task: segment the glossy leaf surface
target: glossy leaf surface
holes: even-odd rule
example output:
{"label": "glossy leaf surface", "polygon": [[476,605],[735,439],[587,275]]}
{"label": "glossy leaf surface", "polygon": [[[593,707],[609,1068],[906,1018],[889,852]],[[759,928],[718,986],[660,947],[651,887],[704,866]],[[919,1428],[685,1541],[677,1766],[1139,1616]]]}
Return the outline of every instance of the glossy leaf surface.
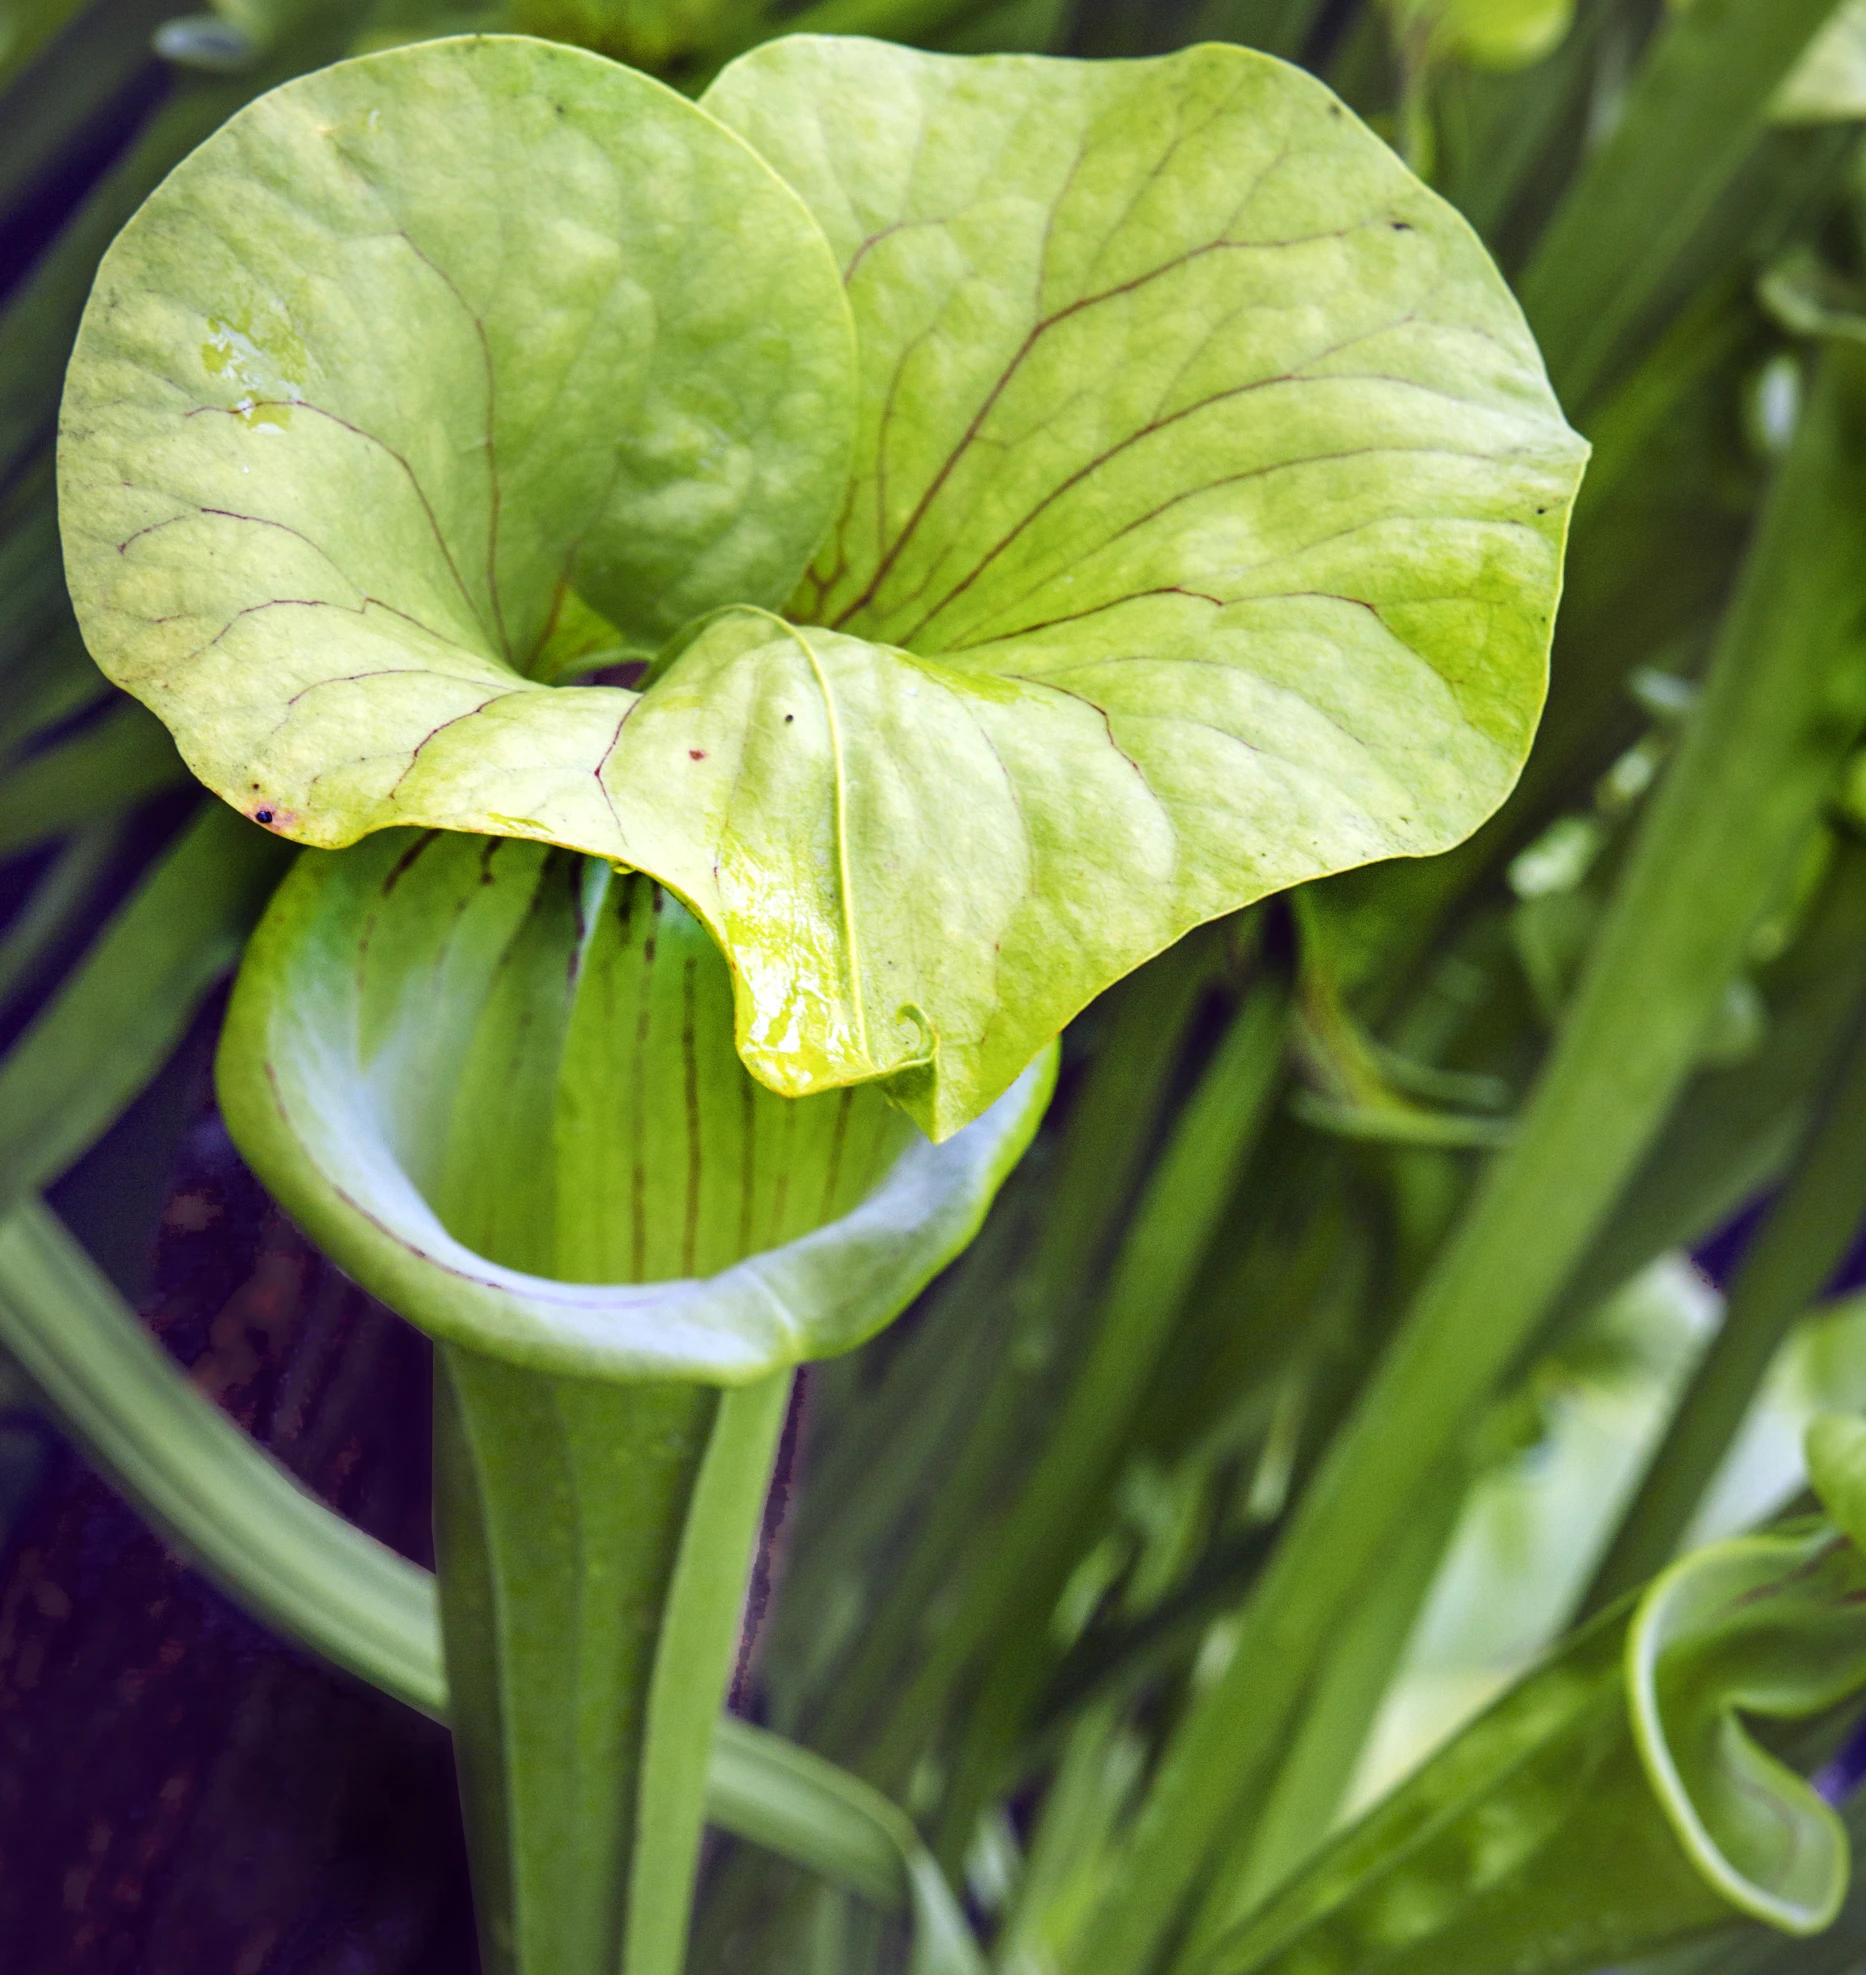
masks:
{"label": "glossy leaf surface", "polygon": [[[731,958],[745,1061],[787,1094],[884,1077],[936,1138],[976,1116],[1092,994],[1200,921],[1321,872],[1457,842],[1510,788],[1539,709],[1565,522],[1583,448],[1562,422],[1521,317],[1474,236],[1316,82],[1235,46],[1122,66],[940,58],[855,40],[793,38],[735,64],[699,110],[594,57],[491,37],[388,51],[276,91],[203,147],[135,220],[106,260],[74,365],[62,439],[69,561],[88,639],[107,670],[160,710],[203,779],[276,830],[326,846],[399,822],[546,839],[649,871],[684,897]],[[548,682],[648,651],[693,620],[646,691]],[[802,196],[811,218],[722,123],[746,137]]]}
{"label": "glossy leaf surface", "polygon": [[1802,1934],[1830,1921],[1846,1884],[1847,1846],[1839,1822],[1801,1778],[1757,1744],[1742,1715],[1795,1719],[1816,1715],[1866,1685],[1866,1562],[1827,1524],[1794,1535],[1738,1540],[1687,1557],[1637,1602],[1601,1616],[1489,1710],[1199,1964],[1205,1975],[1324,1975],[1457,1968],[1461,1975],[1547,1975],[1614,1962],[1744,1915]]}
{"label": "glossy leaf surface", "polygon": [[1047,1093],[1047,1058],[970,1131],[934,1148],[873,1088],[784,1100],[753,1082],[733,1054],[730,977],[712,942],[668,894],[588,859],[508,840],[394,832],[340,854],[301,858],[249,947],[223,1037],[219,1084],[230,1129],[275,1196],[359,1281],[434,1335],[541,1369],[610,1377],[677,1377],[734,1385],[851,1346],[881,1327],[968,1238],[1035,1125]]}

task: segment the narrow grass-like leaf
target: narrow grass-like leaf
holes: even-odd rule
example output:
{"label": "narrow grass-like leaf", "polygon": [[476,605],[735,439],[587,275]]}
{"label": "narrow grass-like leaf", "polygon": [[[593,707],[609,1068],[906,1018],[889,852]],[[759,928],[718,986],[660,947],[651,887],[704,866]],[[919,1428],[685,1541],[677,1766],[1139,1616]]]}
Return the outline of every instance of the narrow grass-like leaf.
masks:
{"label": "narrow grass-like leaf", "polygon": [[1083,1528],[1103,1502],[1116,1472],[1123,1440],[1142,1407],[1153,1371],[1278,1088],[1287,997],[1282,982],[1266,978],[1244,1000],[1185,1108],[1149,1179],[1089,1330],[1086,1351],[1004,1530],[940,1636],[922,1681],[937,1693],[959,1662],[988,1648],[988,1671],[968,1710],[944,1815],[946,1844],[960,1854],[1054,1662],[1049,1617],[1083,1547]]}
{"label": "narrow grass-like leaf", "polygon": [[1782,1343],[1840,1266],[1866,1214],[1866,1019],[1858,1019],[1828,1068],[1813,1120],[1784,1179],[1782,1191],[1746,1250],[1728,1288],[1725,1320],[1685,1387],[1667,1432],[1654,1451],[1641,1489],[1594,1579],[1587,1606],[1596,1609],[1660,1570],[1670,1560],[1690,1523],[1693,1512],[1737,1434]]}
{"label": "narrow grass-like leaf", "polygon": [[187,774],[165,730],[141,708],[122,700],[69,737],[24,760],[9,764],[0,783],[0,855],[14,855],[97,819],[118,816],[162,790],[186,785]]}
{"label": "narrow grass-like leaf", "polygon": [[1623,118],[1572,183],[1521,282],[1524,303],[1565,403],[1577,410],[1593,400],[1638,331],[1649,326],[1654,299],[1761,137],[1773,94],[1834,8],[1834,0],[1704,0],[1665,22],[1629,97]]}
{"label": "narrow grass-like leaf", "polygon": [[209,804],[167,852],[0,1064],[0,1202],[56,1178],[111,1125],[168,1056],[213,983],[230,969],[290,855],[283,847],[217,805]]}
{"label": "narrow grass-like leaf", "polygon": [[79,1444],[148,1517],[243,1608],[299,1643],[426,1714],[443,1719],[447,1704],[433,1579],[318,1503],[190,1383],[47,1206],[28,1198],[0,1217],[0,1340]]}

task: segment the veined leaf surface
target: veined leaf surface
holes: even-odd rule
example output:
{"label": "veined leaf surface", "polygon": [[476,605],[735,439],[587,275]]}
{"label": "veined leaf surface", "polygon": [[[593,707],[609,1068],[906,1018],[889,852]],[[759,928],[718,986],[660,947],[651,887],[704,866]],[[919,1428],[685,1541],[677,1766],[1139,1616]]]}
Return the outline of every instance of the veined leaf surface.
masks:
{"label": "veined leaf surface", "polygon": [[[74,370],[64,450],[73,579],[99,659],[170,719],[196,772],[275,829],[331,846],[395,822],[543,838],[649,871],[689,901],[733,966],[739,1048],[758,1077],[791,1095],[878,1077],[936,1138],[974,1117],[1091,996],[1201,921],[1330,870],[1448,847],[1488,815],[1515,780],[1540,707],[1564,530],[1584,448],[1561,420],[1522,318],[1472,232],[1310,77],[1236,46],[1118,65],[936,57],[858,40],[797,37],[736,63],[696,111],[593,59],[501,40],[431,45],[352,64],[269,97],[177,174],[107,262]],[[533,375],[524,334],[481,351],[454,290],[535,321],[522,276],[480,245],[502,229],[555,281],[552,238],[589,194],[500,124],[537,135],[536,89],[509,112],[499,90],[563,62],[612,110],[596,151],[650,125],[690,164],[600,179],[629,237],[669,243],[640,285],[704,299],[728,328],[664,341],[670,381],[695,364],[734,445],[667,444],[605,563],[585,542],[595,495],[548,468],[560,415],[573,462],[634,456],[632,395],[600,396],[601,369],[649,363],[606,313],[566,309],[595,341],[552,329],[545,350],[576,353],[578,393]],[[277,387],[232,374],[286,339],[240,327],[221,380],[201,358],[259,252],[226,211],[231,181],[345,183],[358,157],[379,203],[424,202],[466,269],[441,280],[397,245],[338,284],[358,335],[395,344],[398,374],[453,376],[445,440],[397,461]],[[465,94],[479,122],[453,142],[479,198],[373,134]],[[692,618],[641,694],[542,681],[649,646]],[[323,337],[281,275],[272,285],[297,352]],[[535,469],[498,487],[499,529],[527,551],[491,552],[492,455]],[[303,365],[321,389],[363,362],[355,336]],[[529,454],[503,440],[504,403],[532,407]],[[742,135],[801,196],[809,221],[718,122]],[[296,231],[293,263],[319,264],[325,233]]]}
{"label": "veined leaf surface", "polygon": [[615,854],[621,846],[601,775],[633,696],[594,686],[546,687],[586,663],[647,657],[692,616],[731,603],[781,602],[832,515],[847,468],[853,340],[833,266],[810,216],[745,145],[661,84],[578,49],[503,36],[417,45],[347,62],[280,87],[236,116],[178,168],[115,242],[88,307],[63,410],[61,504],[69,573],[88,643],[104,669],[163,716],[199,777],[270,828],[324,846],[404,821],[543,838]]}
{"label": "veined leaf surface", "polygon": [[[832,643],[817,663],[841,712],[848,855],[871,1012],[908,1004],[930,1017],[946,1078],[988,1090],[1003,1084],[1046,1029],[1192,924],[1319,872],[1456,842],[1511,786],[1538,712],[1565,518],[1580,462],[1517,310],[1472,234],[1318,83],[1265,57],[1217,45],[1138,65],[940,59],[864,42],[795,37],[744,57],[704,99],[789,177],[819,217],[843,267],[862,352],[862,426],[843,511],[788,614],[882,649]],[[960,879],[915,952],[906,920],[944,890],[942,866]]]}

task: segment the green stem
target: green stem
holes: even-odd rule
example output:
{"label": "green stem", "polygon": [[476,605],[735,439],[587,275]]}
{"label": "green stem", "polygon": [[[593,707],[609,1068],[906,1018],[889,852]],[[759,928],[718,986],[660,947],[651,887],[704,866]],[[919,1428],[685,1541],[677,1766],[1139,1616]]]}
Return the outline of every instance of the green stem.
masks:
{"label": "green stem", "polygon": [[623,1968],[630,1975],[678,1975],[683,1965],[705,1813],[709,1755],[738,1652],[744,1600],[792,1385],[788,1371],[718,1395],[715,1422],[685,1525],[664,1612],[649,1692]]}
{"label": "green stem", "polygon": [[1576,179],[1543,236],[1520,285],[1521,298],[1558,391],[1572,415],[1585,407],[1624,358],[1631,338],[1649,324],[1683,257],[1763,134],[1768,104],[1779,84],[1834,7],[1833,0],[1698,0],[1663,27],[1637,78],[1623,119]]}
{"label": "green stem", "polygon": [[[0,1216],[0,1340],[85,1453],[239,1605],[290,1639],[439,1721],[449,1713],[435,1580],[318,1502],[190,1383],[54,1214],[34,1197]],[[705,1793],[710,1822],[847,1888],[883,1912],[912,1911],[915,1931],[914,1975],[974,1975],[977,1954],[956,1903],[909,1819],[886,1797],[810,1752],[727,1714],[715,1722]]]}
{"label": "green stem", "polygon": [[1255,1817],[1286,1718],[1371,1566],[1548,1308],[1664,1121],[1756,920],[1776,893],[1858,728],[1866,692],[1866,560],[1858,552],[1859,516],[1866,511],[1866,350],[1829,348],[1805,418],[1771,495],[1709,671],[1702,707],[1649,811],[1515,1145],[1494,1164],[1308,1489],[1252,1597],[1230,1667],[1188,1710],[1166,1750],[1125,1864],[1094,1930],[1097,1975],[1136,1975],[1157,1963],[1222,1842]]}
{"label": "green stem", "polygon": [[790,1383],[783,1374],[731,1392],[671,1382],[619,1384],[543,1374],[446,1346],[436,1404],[436,1528],[447,1664],[484,1959],[490,1975],[677,1975],[682,1966],[703,1814],[706,1764],[738,1637],[740,1607]]}
{"label": "green stem", "polygon": [[[1055,1403],[1056,1360],[1068,1361],[1078,1327],[1158,1128],[1174,1063],[1216,970],[1214,943],[1197,934],[1152,962],[1111,996],[1110,1026],[1084,1076],[1026,1256],[998,1289],[951,1278],[928,1322],[903,1350],[888,1379],[921,1414],[956,1384],[970,1415],[962,1431],[934,1448],[940,1462],[937,1485],[919,1472],[902,1489],[898,1464],[903,1436],[882,1418],[844,1454],[832,1450],[812,1485],[821,1504],[901,1496],[896,1522],[915,1529],[906,1559],[890,1578],[811,1730],[812,1741],[848,1761],[869,1741],[865,1769],[884,1789],[902,1783],[936,1728],[965,1655],[946,1646],[943,1632],[930,1648],[932,1664],[913,1665],[931,1605],[985,1547],[995,1508],[1026,1469],[1030,1423]],[[805,1504],[798,1559],[799,1574],[823,1570],[825,1551]],[[972,1351],[989,1355],[982,1378],[968,1374]]]}
{"label": "green stem", "polygon": [[1014,1513],[930,1664],[942,1684],[968,1655],[989,1647],[990,1657],[979,1695],[971,1708],[955,1776],[943,1813],[944,1855],[958,1859],[1055,1664],[1049,1618],[1084,1545],[1084,1532],[1107,1497],[1154,1371],[1277,1090],[1288,997],[1282,982],[1267,977],[1250,990],[1174,1127],[1114,1267],[1089,1347]]}
{"label": "green stem", "polygon": [[1463,1463],[1454,1463],[1433,1481],[1322,1666],[1259,1820],[1216,1871],[1195,1935],[1199,1944],[1210,1944],[1285,1882],[1320,1848],[1336,1819],[1368,1739],[1437,1577],[1467,1493],[1469,1476]]}
{"label": "green stem", "polygon": [[1776,1352],[1840,1263],[1866,1212],[1866,1023],[1857,1024],[1837,1065],[1827,1101],[1811,1125],[1780,1199],[1756,1236],[1731,1286],[1724,1323],[1693,1375],[1639,1491],[1589,1590],[1584,1610],[1593,1613],[1667,1564],[1745,1417]]}

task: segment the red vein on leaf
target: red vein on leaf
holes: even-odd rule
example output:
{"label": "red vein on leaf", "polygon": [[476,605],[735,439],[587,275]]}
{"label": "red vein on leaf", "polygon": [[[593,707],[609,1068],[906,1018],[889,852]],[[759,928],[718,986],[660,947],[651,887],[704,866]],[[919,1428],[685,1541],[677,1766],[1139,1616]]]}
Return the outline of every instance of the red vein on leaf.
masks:
{"label": "red vein on leaf", "polygon": [[452,578],[475,621],[480,621],[480,610],[462,576],[429,499],[408,459],[377,435],[320,406],[301,399],[246,400],[244,410],[232,407],[200,406],[183,415],[189,419],[207,412],[242,419],[247,411],[263,407],[285,408],[313,413],[381,450],[400,467],[422,508],[431,533]]}
{"label": "red vein on leaf", "polygon": [[1088,310],[1130,295],[1212,253],[1282,250],[1328,238],[1338,238],[1376,222],[1369,220],[1311,235],[1276,241],[1212,241],[1191,249],[1128,280],[1063,306],[1031,328],[929,483],[897,537],[881,557],[867,587],[834,618],[832,628],[839,628],[871,603],[961,461],[978,438],[984,424],[1040,341],[1052,330]]}
{"label": "red vein on leaf", "polygon": [[[1414,319],[1408,314],[1313,353],[1294,368],[1219,391],[1169,413],[1157,415],[1089,460],[1050,490],[987,550],[977,563],[899,641],[910,645],[947,607],[971,588],[992,562],[1004,553],[1050,506],[1134,446],[1188,419],[1235,399],[1272,387],[1379,381],[1405,384],[1408,380],[1371,377],[1362,373],[1324,373],[1320,378],[1309,374],[1311,367],[1373,337],[1390,333]],[[1209,346],[1209,336],[1199,345],[1199,355]],[[1420,386],[1434,396],[1448,395]]]}
{"label": "red vein on leaf", "polygon": [[411,252],[448,289],[471,324],[480,348],[486,393],[486,450],[489,484],[487,567],[488,596],[500,644],[509,664],[512,660],[512,647],[505,623],[498,582],[498,549],[502,496],[496,449],[497,394],[495,369],[484,318],[470,305],[451,276],[416,244],[405,228],[397,231]]}

